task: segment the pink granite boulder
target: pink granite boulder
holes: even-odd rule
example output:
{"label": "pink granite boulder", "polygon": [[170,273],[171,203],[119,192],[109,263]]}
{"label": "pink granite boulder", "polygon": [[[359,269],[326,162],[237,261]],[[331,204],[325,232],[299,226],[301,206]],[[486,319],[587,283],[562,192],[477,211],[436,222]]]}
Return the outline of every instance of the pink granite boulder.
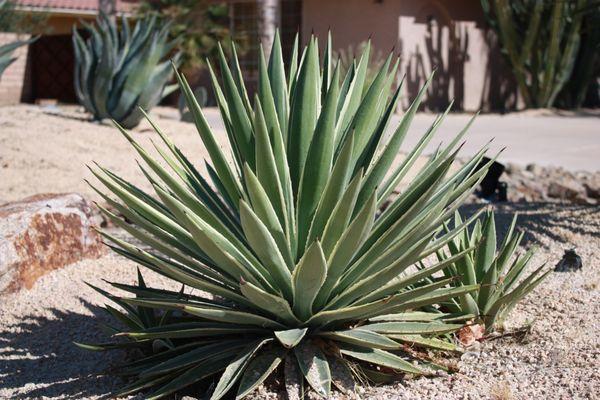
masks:
{"label": "pink granite boulder", "polygon": [[0,206],[0,293],[15,291],[22,288],[31,288],[39,277],[51,271],[85,258],[98,258],[104,251],[99,235],[93,229],[93,210],[89,203],[79,194],[71,193],[69,194],[42,194],[29,197],[20,201],[8,203]]}

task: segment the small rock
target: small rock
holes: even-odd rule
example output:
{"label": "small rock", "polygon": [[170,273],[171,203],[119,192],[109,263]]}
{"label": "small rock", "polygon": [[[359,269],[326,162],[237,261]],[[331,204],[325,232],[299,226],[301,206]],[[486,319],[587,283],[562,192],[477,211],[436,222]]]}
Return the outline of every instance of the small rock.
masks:
{"label": "small rock", "polygon": [[449,377],[449,373],[447,371],[441,370],[437,370],[435,374],[436,376],[445,378]]}
{"label": "small rock", "polygon": [[466,326],[465,326],[458,331],[458,339],[462,346],[467,347],[471,346],[484,336],[485,332],[485,328],[479,324],[475,324]]}
{"label": "small rock", "polygon": [[547,191],[547,195],[550,197],[565,200],[575,201],[579,201],[585,199],[586,195],[586,191],[584,187],[579,183],[572,179],[564,178],[557,181],[554,181],[549,184]]}
{"label": "small rock", "polygon": [[512,163],[507,163],[506,166],[506,171],[505,169],[506,174],[510,175],[514,175],[519,174],[521,173],[523,169],[518,164]]}
{"label": "small rock", "polygon": [[105,252],[100,237],[92,228],[92,207],[80,194],[70,194],[44,194],[32,196],[18,202],[13,202],[0,206],[0,293],[16,291],[21,288],[31,288],[39,277],[50,271],[75,262],[83,258],[96,258]]}
{"label": "small rock", "polygon": [[565,250],[563,257],[555,267],[555,272],[567,272],[580,270],[582,267],[582,262],[581,258],[575,251],[575,249],[571,249],[569,250]]}
{"label": "small rock", "polygon": [[594,180],[586,180],[583,184],[584,187],[586,191],[587,196],[593,199],[600,200],[600,179],[596,179]]}
{"label": "small rock", "polygon": [[461,361],[469,362],[477,360],[478,356],[478,353],[473,351],[467,351],[461,355]]}
{"label": "small rock", "polygon": [[526,171],[530,172],[535,175],[541,175],[543,172],[543,168],[540,166],[536,164],[529,164],[525,166]]}
{"label": "small rock", "polygon": [[545,191],[544,187],[540,184],[532,180],[525,183],[520,182],[514,184],[508,183],[507,196],[509,201],[518,202],[524,201],[531,202],[542,201],[546,199]]}

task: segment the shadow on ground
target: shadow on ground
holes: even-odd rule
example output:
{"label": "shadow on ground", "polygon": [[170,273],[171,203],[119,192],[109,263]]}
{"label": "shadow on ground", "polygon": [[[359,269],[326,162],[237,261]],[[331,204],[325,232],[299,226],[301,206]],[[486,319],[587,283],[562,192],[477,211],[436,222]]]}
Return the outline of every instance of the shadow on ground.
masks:
{"label": "shadow on ground", "polygon": [[14,399],[49,398],[57,397],[70,399],[96,397],[108,397],[107,393],[122,384],[119,378],[98,375],[120,360],[125,356],[116,351],[106,352],[92,352],[77,348],[72,341],[95,343],[107,339],[97,325],[97,321],[108,322],[107,314],[100,308],[82,300],[83,306],[94,315],[67,312],[51,309],[52,316],[24,316],[19,323],[8,327],[9,331],[0,332],[0,389],[15,389]]}
{"label": "shadow on ground", "polygon": [[[578,236],[588,236],[600,239],[600,225],[596,222],[600,213],[600,207],[584,205],[544,202],[526,202],[522,203],[499,203],[492,205],[495,211],[498,236],[498,241],[502,239],[512,220],[513,214],[518,213],[517,229],[526,232],[522,245],[526,246],[537,245],[546,246],[545,237],[558,244],[574,247],[578,246],[576,242]],[[481,208],[482,204],[468,204],[461,207],[460,212],[465,216],[469,216]],[[564,235],[565,231],[572,233],[572,235]],[[595,214],[596,218],[592,218]]]}

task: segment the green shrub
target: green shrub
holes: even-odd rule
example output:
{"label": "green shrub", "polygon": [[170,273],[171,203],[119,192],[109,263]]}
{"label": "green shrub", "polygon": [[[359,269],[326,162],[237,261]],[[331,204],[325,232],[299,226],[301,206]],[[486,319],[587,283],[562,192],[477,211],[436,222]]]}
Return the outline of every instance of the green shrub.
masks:
{"label": "green shrub", "polygon": [[31,34],[38,35],[51,32],[53,28],[47,25],[48,13],[39,11],[33,12],[22,12],[17,9],[17,2],[14,0],[0,0],[0,32],[13,32],[19,34]]}
{"label": "green shrub", "polygon": [[600,13],[597,0],[552,1],[546,0],[481,0],[482,9],[490,25],[498,35],[502,50],[511,68],[525,105],[530,108],[553,107],[562,91],[566,89],[560,102],[563,106],[578,107],[582,105],[588,86],[597,78],[598,42],[600,31],[597,26]]}
{"label": "green shrub", "polygon": [[[437,259],[441,262],[459,254],[468,254],[443,270],[447,278],[457,277],[453,284],[455,287],[479,285],[479,289],[470,293],[462,295],[443,305],[443,309],[455,313],[471,314],[478,320],[484,324],[487,332],[491,332],[496,324],[501,324],[516,304],[536,287],[547,275],[550,271],[543,272],[544,264],[527,276],[525,272],[534,252],[533,248],[521,255],[514,255],[523,237],[523,232],[515,233],[517,216],[515,215],[507,233],[498,250],[494,217],[493,211],[488,211],[483,219],[478,219],[470,233],[466,228],[448,244],[449,253],[439,250]],[[462,226],[463,222],[458,212],[455,217],[455,226]],[[448,227],[445,232],[451,232]]]}
{"label": "green shrub", "polygon": [[122,308],[107,308],[125,327],[108,329],[126,341],[84,345],[88,349],[140,348],[146,356],[119,367],[119,372],[133,379],[120,394],[152,388],[151,399],[164,396],[196,383],[217,381],[211,398],[218,399],[236,387],[238,397],[244,397],[279,367],[324,397],[331,392],[333,376],[356,374],[377,381],[405,374],[423,374],[440,367],[420,352],[410,351],[412,345],[451,351],[455,348],[444,336],[460,328],[463,317],[415,310],[476,291],[479,285],[448,286],[453,279],[435,279],[426,285],[410,288],[466,255],[458,254],[418,272],[409,268],[447,245],[470,221],[440,235],[443,225],[484,177],[487,167],[476,170],[486,151],[485,147],[454,172],[450,171],[466,128],[447,146],[441,146],[390,206],[378,211],[413,165],[440,126],[445,114],[439,116],[414,148],[397,164],[393,163],[429,83],[421,91],[392,134],[384,134],[394,115],[401,88],[391,91],[399,62],[390,55],[369,86],[365,88],[370,45],[344,77],[332,58],[329,42],[321,65],[317,41],[314,37],[302,52],[295,48],[287,72],[284,68],[281,45],[277,37],[268,63],[260,53],[257,95],[250,102],[236,58],[230,63],[220,51],[221,84],[212,73],[213,85],[232,153],[228,161],[183,75],[176,75],[210,159],[207,176],[202,176],[176,145],[153,123],[164,145],[156,160],[121,127],[121,131],[146,163],[143,169],[156,193],[146,193],[104,167],[93,168],[94,174],[113,196],[98,192],[116,213],[103,209],[110,219],[136,239],[130,242],[106,232],[102,234],[116,252],[183,285],[180,292],[146,287],[141,278],[139,285],[110,284],[136,297],[122,297],[102,292]]}
{"label": "green shrub", "polygon": [[[166,86],[172,75],[171,63],[166,59],[175,47],[175,41],[168,41],[168,25],[158,26],[154,17],[138,21],[132,32],[124,17],[119,30],[114,19],[103,14],[98,17],[96,26],[86,25],[89,37],[85,42],[74,27],[73,40],[76,61],[74,82],[76,95],[79,102],[96,120],[113,119],[126,128],[135,127],[144,116],[138,107],[147,111],[156,105],[165,96],[174,90],[176,86]],[[178,54],[173,57],[177,64]]]}
{"label": "green shrub", "polygon": [[149,15],[156,16],[159,20],[168,21],[171,37],[178,39],[182,55],[182,62],[181,69],[192,72],[205,67],[207,59],[212,59],[218,56],[218,45],[221,41],[226,42],[231,35],[229,15],[231,6],[225,2],[217,2],[210,0],[142,0],[136,10],[136,14],[142,18]]}

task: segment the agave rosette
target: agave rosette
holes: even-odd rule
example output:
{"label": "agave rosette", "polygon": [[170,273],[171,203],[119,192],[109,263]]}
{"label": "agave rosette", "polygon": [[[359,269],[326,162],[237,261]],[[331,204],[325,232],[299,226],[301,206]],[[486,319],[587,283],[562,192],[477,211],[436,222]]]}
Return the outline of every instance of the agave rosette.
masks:
{"label": "agave rosette", "polygon": [[[467,227],[449,243],[447,248],[438,251],[438,260],[441,262],[458,254],[463,254],[468,247],[472,249],[462,258],[444,268],[445,277],[457,277],[450,285],[457,286],[479,284],[479,289],[442,304],[442,308],[449,312],[469,314],[484,324],[487,332],[491,332],[496,324],[502,324],[514,306],[543,281],[551,270],[544,271],[545,263],[526,275],[528,266],[535,252],[535,248],[530,248],[522,254],[516,254],[525,233],[515,231],[517,215],[513,217],[511,224],[499,247],[497,245],[497,236],[493,211],[488,210],[483,218],[476,221],[470,232]],[[454,226],[463,226],[463,218],[456,212]],[[446,232],[451,230],[446,226]]]}
{"label": "agave rosette", "polygon": [[[138,20],[132,31],[125,17],[121,21],[120,30],[115,19],[102,13],[97,19],[96,26],[84,24],[90,37],[85,41],[73,27],[73,43],[75,55],[75,67],[74,86],[78,101],[96,120],[113,119],[126,128],[135,127],[143,117],[139,107],[147,111],[153,107],[164,97],[176,89],[176,85],[167,86],[173,75],[171,64],[168,57],[176,46],[176,40],[168,40],[169,24],[160,25],[154,17]],[[179,59],[179,53],[172,57],[176,63]]]}
{"label": "agave rosette", "polygon": [[313,36],[301,54],[296,41],[289,68],[285,70],[279,38],[275,41],[268,62],[260,52],[257,95],[250,102],[234,49],[231,63],[220,51],[221,82],[211,69],[212,83],[232,153],[228,161],[183,75],[176,75],[209,158],[206,179],[148,116],[164,146],[156,146],[161,159],[154,159],[124,128],[119,128],[144,161],[143,171],[156,192],[146,193],[102,166],[92,170],[113,196],[99,192],[114,213],[105,208],[105,214],[137,240],[130,242],[103,232],[114,251],[184,285],[181,291],[147,288],[142,279],[138,285],[111,284],[136,296],[120,297],[102,292],[122,307],[108,310],[127,326],[110,331],[129,340],[85,346],[97,350],[119,347],[146,348],[146,357],[122,366],[121,372],[134,378],[122,394],[152,387],[150,398],[158,398],[209,378],[217,381],[211,399],[220,398],[236,386],[238,398],[244,397],[281,365],[288,377],[300,375],[300,383],[326,397],[339,374],[355,374],[377,380],[401,374],[422,374],[437,365],[420,352],[410,351],[413,345],[449,351],[455,347],[443,336],[461,327],[462,317],[436,312],[417,311],[477,290],[477,285],[448,286],[452,279],[434,278],[425,285],[414,286],[464,256],[470,248],[419,271],[410,267],[447,245],[473,218],[445,233],[442,226],[483,178],[488,166],[477,170],[486,147],[456,169],[450,170],[467,127],[449,144],[439,147],[408,185],[385,209],[381,207],[410,169],[435,134],[445,114],[438,117],[414,148],[398,163],[393,163],[429,84],[428,80],[392,134],[385,134],[399,101],[401,86],[395,88],[398,63],[391,54],[369,85],[365,84],[370,45],[343,78],[333,59],[329,37],[321,66],[317,41]]}

